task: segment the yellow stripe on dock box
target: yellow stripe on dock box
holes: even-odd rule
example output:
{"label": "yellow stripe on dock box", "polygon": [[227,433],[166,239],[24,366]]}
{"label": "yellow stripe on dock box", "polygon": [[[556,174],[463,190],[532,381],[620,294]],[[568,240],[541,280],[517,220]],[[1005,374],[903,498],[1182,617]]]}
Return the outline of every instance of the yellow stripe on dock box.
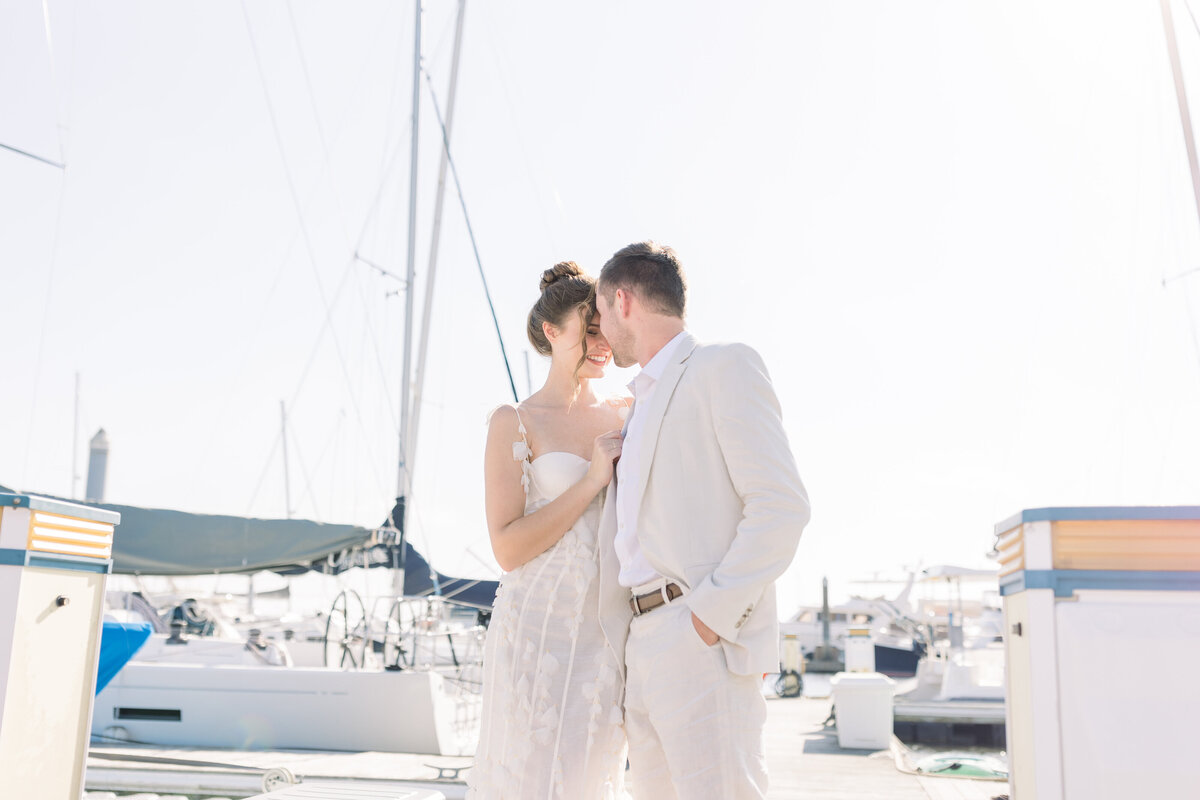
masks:
{"label": "yellow stripe on dock box", "polygon": [[1056,569],[1092,570],[1174,571],[1200,571],[1200,520],[1159,519],[1155,520],[1122,520],[1052,521],[1053,564]]}
{"label": "yellow stripe on dock box", "polygon": [[1001,552],[997,560],[1001,566],[997,577],[1002,577],[1025,568],[1024,547],[1023,542],[1019,542],[1016,547]]}
{"label": "yellow stripe on dock box", "polygon": [[41,511],[31,514],[30,527],[27,539],[27,549],[32,550],[107,559],[111,557],[114,525]]}
{"label": "yellow stripe on dock box", "polygon": [[40,529],[35,529],[35,536],[30,540],[42,546],[55,545],[68,545],[83,552],[93,553],[106,558],[111,551],[111,541],[90,541],[70,536],[60,536],[44,535]]}
{"label": "yellow stripe on dock box", "polygon": [[66,552],[73,554],[90,556],[105,559],[111,556],[111,543],[100,544],[79,542],[59,537],[50,537],[35,535],[31,535],[28,544],[28,549],[35,551]]}
{"label": "yellow stripe on dock box", "polygon": [[1002,577],[1025,569],[1024,525],[1020,525],[1003,534],[996,543],[997,560],[1000,565],[998,577]]}

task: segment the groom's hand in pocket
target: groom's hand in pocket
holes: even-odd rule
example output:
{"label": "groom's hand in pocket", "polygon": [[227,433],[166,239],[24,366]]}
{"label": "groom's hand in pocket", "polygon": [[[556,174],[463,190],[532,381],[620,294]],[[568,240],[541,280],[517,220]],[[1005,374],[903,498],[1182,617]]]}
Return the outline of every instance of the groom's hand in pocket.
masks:
{"label": "groom's hand in pocket", "polygon": [[694,612],[691,615],[692,624],[697,634],[707,646],[711,646],[716,644],[719,640],[719,636],[699,619]]}

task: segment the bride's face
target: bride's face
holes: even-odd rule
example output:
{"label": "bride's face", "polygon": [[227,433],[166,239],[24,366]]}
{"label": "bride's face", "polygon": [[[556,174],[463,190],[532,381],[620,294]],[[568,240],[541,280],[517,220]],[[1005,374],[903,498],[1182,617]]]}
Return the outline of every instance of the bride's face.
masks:
{"label": "bride's face", "polygon": [[596,310],[587,326],[584,342],[586,349],[586,359],[579,372],[580,378],[598,378],[603,377],[605,368],[611,360],[611,351],[607,341],[600,329],[599,320],[599,311]]}
{"label": "bride's face", "polygon": [[576,314],[569,315],[552,342],[554,360],[561,359],[573,372],[586,348],[586,357],[583,364],[579,366],[578,377],[582,379],[593,379],[603,377],[605,368],[611,360],[611,351],[605,338],[601,332],[598,311],[587,326],[586,335],[582,335],[583,331],[583,320]]}

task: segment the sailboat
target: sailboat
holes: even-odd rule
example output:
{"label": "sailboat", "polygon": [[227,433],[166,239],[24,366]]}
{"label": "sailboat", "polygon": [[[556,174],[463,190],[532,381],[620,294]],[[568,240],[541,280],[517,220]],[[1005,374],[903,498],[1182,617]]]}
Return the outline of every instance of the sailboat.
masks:
{"label": "sailboat", "polygon": [[[386,567],[394,572],[392,604],[396,622],[395,641],[372,639],[361,599],[356,619],[350,594],[340,595],[342,624],[323,638],[327,667],[290,667],[267,663],[228,663],[229,650],[246,651],[250,642],[234,641],[229,648],[209,647],[209,661],[178,658],[130,662],[97,698],[92,732],[100,741],[232,747],[293,747],[457,754],[474,748],[472,717],[461,708],[473,700],[459,687],[450,687],[436,664],[421,663],[413,656],[414,625],[444,618],[453,607],[473,610],[475,631],[485,623],[497,582],[461,579],[434,570],[408,540],[412,476],[428,339],[436,257],[447,169],[454,169],[448,149],[465,3],[460,0],[446,117],[439,120],[442,132],[441,163],[420,348],[414,348],[417,130],[421,85],[421,3],[416,4],[412,89],[413,95],[404,347],[396,502],[377,527],[323,524],[304,520],[268,520],[96,503],[102,507],[120,509],[124,519],[113,552],[113,572],[134,575],[178,575],[316,571],[333,574],[355,567]],[[151,642],[157,655],[184,653],[187,638],[163,634]],[[390,669],[342,669],[363,666],[378,643]],[[426,609],[423,619],[403,604]],[[325,623],[331,626],[337,614],[329,613]]]}

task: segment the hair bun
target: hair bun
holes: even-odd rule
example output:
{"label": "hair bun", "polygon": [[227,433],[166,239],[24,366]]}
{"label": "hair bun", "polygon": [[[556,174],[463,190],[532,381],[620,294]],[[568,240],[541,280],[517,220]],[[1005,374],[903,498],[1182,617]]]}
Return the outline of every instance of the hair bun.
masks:
{"label": "hair bun", "polygon": [[539,284],[539,291],[544,292],[552,285],[561,279],[580,276],[585,274],[582,268],[572,261],[565,261],[558,263],[551,268],[544,271],[541,276]]}

